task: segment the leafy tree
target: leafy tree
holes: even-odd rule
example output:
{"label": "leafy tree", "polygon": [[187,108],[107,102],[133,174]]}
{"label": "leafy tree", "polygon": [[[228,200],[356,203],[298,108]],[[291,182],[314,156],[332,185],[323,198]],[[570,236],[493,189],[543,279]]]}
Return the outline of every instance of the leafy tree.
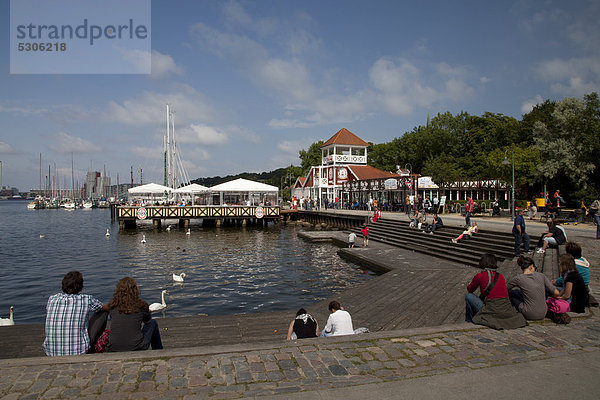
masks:
{"label": "leafy tree", "polygon": [[308,173],[312,166],[321,165],[322,161],[322,157],[321,146],[325,143],[321,140],[310,145],[308,150],[301,149],[299,153],[299,157],[301,160],[301,166],[304,174]]}
{"label": "leafy tree", "polygon": [[582,100],[575,98],[567,98],[556,103],[554,110],[551,115],[550,123],[545,123],[539,120],[533,123],[533,136],[535,145],[544,161],[537,166],[538,175],[543,179],[552,180],[555,184],[567,186],[569,189],[586,188],[591,174],[594,170],[592,141],[594,130],[597,136],[597,120],[588,121],[584,116],[586,105]]}

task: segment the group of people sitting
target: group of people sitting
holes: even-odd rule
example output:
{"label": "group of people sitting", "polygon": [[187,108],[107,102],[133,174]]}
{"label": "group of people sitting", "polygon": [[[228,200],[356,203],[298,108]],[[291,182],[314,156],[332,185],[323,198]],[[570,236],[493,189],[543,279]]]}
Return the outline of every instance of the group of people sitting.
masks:
{"label": "group of people sitting", "polygon": [[319,335],[319,327],[316,319],[309,314],[303,307],[299,309],[294,320],[289,325],[287,336],[287,340],[293,340],[305,338],[351,335],[355,333],[350,314],[341,306],[339,302],[334,300],[330,302],[328,308],[330,313],[326,325]]}
{"label": "group of people sitting", "polygon": [[[547,317],[558,323],[568,323],[567,312],[584,313],[586,306],[598,306],[598,303],[589,292],[589,263],[581,254],[581,248],[576,242],[567,242],[565,247],[566,253],[561,255],[559,260],[560,278],[551,281],[543,274],[537,271],[534,260],[527,256],[520,256],[517,262],[523,273],[515,276],[506,283],[502,274],[497,271],[497,258],[491,254],[484,254],[478,263],[482,271],[475,275],[467,287],[465,321],[500,329],[511,329],[525,326],[528,320],[540,320]],[[473,294],[479,289],[479,296]]]}
{"label": "group of people sitting", "polygon": [[431,223],[426,223],[427,218],[424,210],[417,210],[414,215],[410,216],[410,220],[409,227],[411,228],[422,229],[424,233],[433,234],[436,229],[443,227],[443,222],[441,217],[436,213],[434,213],[432,219]]}
{"label": "group of people sitting", "polygon": [[[151,349],[162,349],[163,347],[157,322],[152,319],[148,304],[142,299],[135,279],[128,277],[123,278],[117,283],[113,297],[108,304],[104,304],[99,300],[89,295],[81,293],[84,285],[83,275],[78,271],[70,271],[62,279],[62,292],[51,296],[48,300],[45,327],[45,339],[42,346],[47,356],[77,355],[97,351],[126,351]],[[111,322],[109,330],[105,330],[109,316]],[[102,348],[95,346],[102,341]],[[90,313],[94,313],[90,319]]]}

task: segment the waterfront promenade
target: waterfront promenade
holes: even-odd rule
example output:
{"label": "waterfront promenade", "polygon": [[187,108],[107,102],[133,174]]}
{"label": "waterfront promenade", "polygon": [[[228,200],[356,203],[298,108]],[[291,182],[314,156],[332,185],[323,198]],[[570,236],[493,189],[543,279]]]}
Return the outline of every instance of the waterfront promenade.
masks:
{"label": "waterfront promenade", "polygon": [[[464,287],[475,271],[472,267],[451,264],[381,244],[374,244],[367,249],[355,249],[364,256],[397,267],[386,274],[336,296],[353,316],[356,327],[367,326],[373,333],[354,336],[285,342],[285,330],[295,311],[237,316],[187,318],[186,324],[173,318],[160,319],[166,350],[53,358],[30,356],[0,359],[0,398],[229,398],[271,396],[286,398],[433,398],[464,398],[481,395],[480,381],[488,381],[487,387],[501,387],[501,391],[485,394],[492,398],[555,395],[565,367],[577,386],[573,396],[596,399],[600,384],[594,377],[600,370],[600,319],[596,308],[564,327],[547,321],[516,330],[503,332],[462,323]],[[570,238],[581,242],[593,268],[598,265],[598,241],[591,240],[594,226],[566,226]],[[508,232],[512,224],[508,219],[496,220],[476,219],[482,228]],[[323,326],[326,320],[327,300],[307,307]],[[532,240],[543,224],[527,223]],[[444,223],[461,225],[464,219],[447,215]],[[14,344],[5,340],[7,331],[0,331],[4,350]],[[413,284],[420,279],[436,288],[431,290]],[[597,297],[598,275],[593,273],[592,287]],[[42,341],[36,338],[29,348],[39,350]],[[383,218],[405,218],[384,213]],[[336,232],[342,239],[346,233]],[[2,329],[28,328],[16,326]]]}

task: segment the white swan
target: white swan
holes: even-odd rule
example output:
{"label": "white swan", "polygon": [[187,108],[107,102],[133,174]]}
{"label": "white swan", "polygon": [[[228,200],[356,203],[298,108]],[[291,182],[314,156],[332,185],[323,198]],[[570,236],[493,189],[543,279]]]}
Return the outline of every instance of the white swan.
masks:
{"label": "white swan", "polygon": [[41,234],[39,235],[40,239],[46,238],[45,237],[45,235]]}
{"label": "white swan", "polygon": [[186,235],[191,235],[191,230],[189,227],[186,233]]}
{"label": "white swan", "polygon": [[146,242],[145,234],[143,234],[141,242],[143,244],[147,243]]}
{"label": "white swan", "polygon": [[171,229],[171,225],[168,225],[166,229],[166,231],[170,231]]}
{"label": "white swan", "polygon": [[184,279],[186,275],[185,273],[182,273],[178,275],[174,273],[173,273],[172,277],[175,282],[184,282]]}
{"label": "white swan", "polygon": [[14,325],[13,312],[13,306],[11,306],[10,309],[10,317],[8,318],[0,318],[0,326],[10,326]]}
{"label": "white swan", "polygon": [[108,237],[110,236],[110,233],[108,228],[107,228],[105,236]]}
{"label": "white swan", "polygon": [[161,299],[162,303],[153,303],[149,305],[149,310],[152,312],[164,310],[167,306],[166,302],[165,301],[165,294],[169,294],[167,290],[162,290],[161,295]]}

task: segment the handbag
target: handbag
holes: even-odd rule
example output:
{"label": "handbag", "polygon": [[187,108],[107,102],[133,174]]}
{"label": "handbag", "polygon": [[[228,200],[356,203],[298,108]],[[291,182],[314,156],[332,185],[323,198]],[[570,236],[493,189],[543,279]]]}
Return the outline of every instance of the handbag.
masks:
{"label": "handbag", "polygon": [[559,314],[565,313],[570,311],[570,305],[567,301],[563,299],[554,298],[550,298],[546,300],[546,302],[548,311],[550,311],[554,313]]}
{"label": "handbag", "polygon": [[96,342],[94,346],[96,353],[100,353],[104,352],[109,341],[110,329],[105,329]]}

